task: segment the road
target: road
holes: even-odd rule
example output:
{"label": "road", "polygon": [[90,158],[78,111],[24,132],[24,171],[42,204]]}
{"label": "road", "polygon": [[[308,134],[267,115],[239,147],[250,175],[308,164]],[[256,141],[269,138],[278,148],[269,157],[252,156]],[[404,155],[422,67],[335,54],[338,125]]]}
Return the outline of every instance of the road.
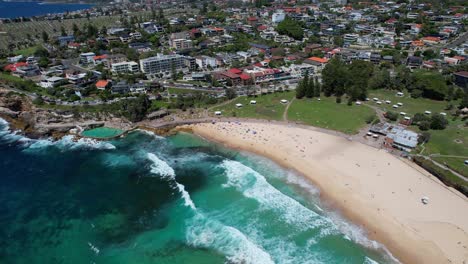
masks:
{"label": "road", "polygon": [[444,46],[448,48],[453,48],[461,44],[465,43],[468,39],[468,32],[465,32],[465,33],[453,41]]}

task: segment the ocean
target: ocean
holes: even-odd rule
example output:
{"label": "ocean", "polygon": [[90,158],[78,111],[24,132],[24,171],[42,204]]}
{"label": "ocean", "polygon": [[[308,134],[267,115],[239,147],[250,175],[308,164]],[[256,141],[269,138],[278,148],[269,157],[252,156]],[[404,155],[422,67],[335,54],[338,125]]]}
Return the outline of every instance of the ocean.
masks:
{"label": "ocean", "polygon": [[168,137],[161,137],[145,131],[135,131],[122,138],[106,142],[82,139],[77,141],[68,136],[58,141],[29,139],[8,130],[8,124],[0,118],[0,263],[94,263],[98,264],[157,263],[241,263],[245,264],[292,263],[394,263],[393,259],[379,243],[369,240],[361,228],[344,220],[338,213],[326,206],[319,198],[319,191],[301,177],[265,158],[248,153],[231,150],[190,134],[182,133]]}
{"label": "ocean", "polygon": [[52,14],[69,12],[87,9],[91,8],[94,5],[88,4],[75,4],[53,3],[31,2],[8,2],[0,1],[0,18],[7,18],[28,17]]}

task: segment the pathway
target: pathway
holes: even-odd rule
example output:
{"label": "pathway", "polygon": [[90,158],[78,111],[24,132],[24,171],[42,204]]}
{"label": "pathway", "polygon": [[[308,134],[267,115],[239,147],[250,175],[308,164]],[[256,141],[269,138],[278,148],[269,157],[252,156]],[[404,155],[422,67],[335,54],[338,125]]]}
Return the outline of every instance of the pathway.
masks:
{"label": "pathway", "polygon": [[293,99],[290,100],[285,109],[283,113],[283,121],[287,122],[288,120],[288,110],[290,106],[296,98],[294,96]]}

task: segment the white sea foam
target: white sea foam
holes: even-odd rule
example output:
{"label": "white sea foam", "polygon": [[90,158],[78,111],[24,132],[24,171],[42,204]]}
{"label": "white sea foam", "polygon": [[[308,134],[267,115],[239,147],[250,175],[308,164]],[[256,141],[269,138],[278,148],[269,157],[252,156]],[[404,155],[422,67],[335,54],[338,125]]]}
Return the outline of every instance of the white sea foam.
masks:
{"label": "white sea foam", "polygon": [[[233,187],[242,192],[244,196],[257,200],[263,206],[269,209],[278,211],[280,215],[287,223],[295,225],[298,230],[307,231],[305,230],[319,228],[319,235],[313,239],[310,243],[316,243],[320,238],[341,233],[344,234],[345,239],[351,240],[364,246],[376,250],[386,252],[390,260],[396,262],[398,262],[383,245],[375,241],[369,239],[366,234],[365,230],[345,220],[337,212],[327,212],[325,216],[321,216],[301,204],[292,198],[282,193],[267,182],[263,175],[237,161],[224,160],[221,166],[225,169],[225,171],[228,181],[223,187]],[[306,182],[298,185],[314,192],[317,189]],[[290,180],[297,184],[302,182],[295,180],[295,176],[291,176]],[[294,247],[291,247],[282,254],[289,252],[294,253]],[[320,207],[316,205],[319,210],[322,211]]]}
{"label": "white sea foam", "polygon": [[242,192],[246,197],[254,199],[260,203],[264,208],[279,212],[281,218],[298,229],[304,230],[320,228],[321,233],[328,235],[337,233],[338,231],[327,218],[322,217],[313,211],[307,208],[292,198],[279,191],[266,181],[265,177],[248,167],[237,161],[225,160],[221,165],[225,170],[228,181],[223,187],[233,187]]}
{"label": "white sea foam", "polygon": [[366,256],[364,261],[363,264],[378,264],[380,263]]}
{"label": "white sea foam", "polygon": [[175,172],[174,170],[169,164],[162,160],[158,158],[155,154],[151,153],[147,153],[147,157],[154,163],[151,166],[151,172],[155,174],[159,175],[163,177],[167,177],[175,180]]}
{"label": "white sea foam", "polygon": [[191,209],[196,210],[195,205],[189,194],[185,189],[185,186],[177,182],[175,178],[176,175],[174,170],[169,164],[162,160],[158,158],[155,154],[151,153],[147,153],[147,157],[153,162],[151,166],[151,172],[160,176],[166,178],[170,179],[174,185],[173,188],[176,188],[181,194],[182,198],[184,201],[184,205],[191,208]]}
{"label": "white sea foam", "polygon": [[77,140],[74,135],[68,135],[63,137],[59,140],[55,141],[52,139],[47,139],[35,140],[29,145],[28,149],[32,150],[45,148],[53,146],[63,150],[68,150],[85,149],[92,150],[90,149],[111,150],[117,148],[112,144],[108,142],[100,141],[88,138],[81,138]]}
{"label": "white sea foam", "polygon": [[196,210],[195,204],[194,203],[191,199],[190,195],[189,194],[185,189],[185,186],[181,184],[176,182],[176,185],[183,198],[185,203],[184,204],[194,210]]}
{"label": "white sea foam", "polygon": [[224,225],[216,220],[211,220],[204,217],[201,213],[197,213],[188,223],[186,237],[188,243],[194,246],[214,249],[226,255],[229,261],[234,263],[257,264],[265,264],[274,263],[272,257],[260,246],[251,241],[247,236],[237,229],[233,227]]}
{"label": "white sea foam", "polygon": [[157,135],[153,132],[148,130],[142,129],[137,129],[137,131],[141,132],[154,137],[158,139],[164,139],[164,137]]}

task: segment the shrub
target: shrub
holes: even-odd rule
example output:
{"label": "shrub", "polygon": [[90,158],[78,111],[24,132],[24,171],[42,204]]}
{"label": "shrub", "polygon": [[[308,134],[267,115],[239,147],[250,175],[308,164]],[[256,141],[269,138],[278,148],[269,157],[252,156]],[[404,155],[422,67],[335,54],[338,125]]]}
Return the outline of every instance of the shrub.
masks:
{"label": "shrub", "polygon": [[422,132],[418,138],[418,144],[426,143],[430,140],[431,136],[432,135],[428,132]]}
{"label": "shrub", "polygon": [[396,121],[398,118],[398,113],[390,111],[388,111],[385,116],[388,119],[392,121]]}
{"label": "shrub", "polygon": [[340,104],[342,100],[341,96],[337,96],[336,99],[336,103]]}
{"label": "shrub", "polygon": [[423,121],[419,122],[418,126],[420,130],[425,131],[429,130],[429,129],[431,125],[432,124],[428,121]]}
{"label": "shrub", "polygon": [[441,130],[445,129],[448,124],[448,121],[443,115],[439,114],[434,114],[431,116],[430,127],[432,129],[437,130]]}

